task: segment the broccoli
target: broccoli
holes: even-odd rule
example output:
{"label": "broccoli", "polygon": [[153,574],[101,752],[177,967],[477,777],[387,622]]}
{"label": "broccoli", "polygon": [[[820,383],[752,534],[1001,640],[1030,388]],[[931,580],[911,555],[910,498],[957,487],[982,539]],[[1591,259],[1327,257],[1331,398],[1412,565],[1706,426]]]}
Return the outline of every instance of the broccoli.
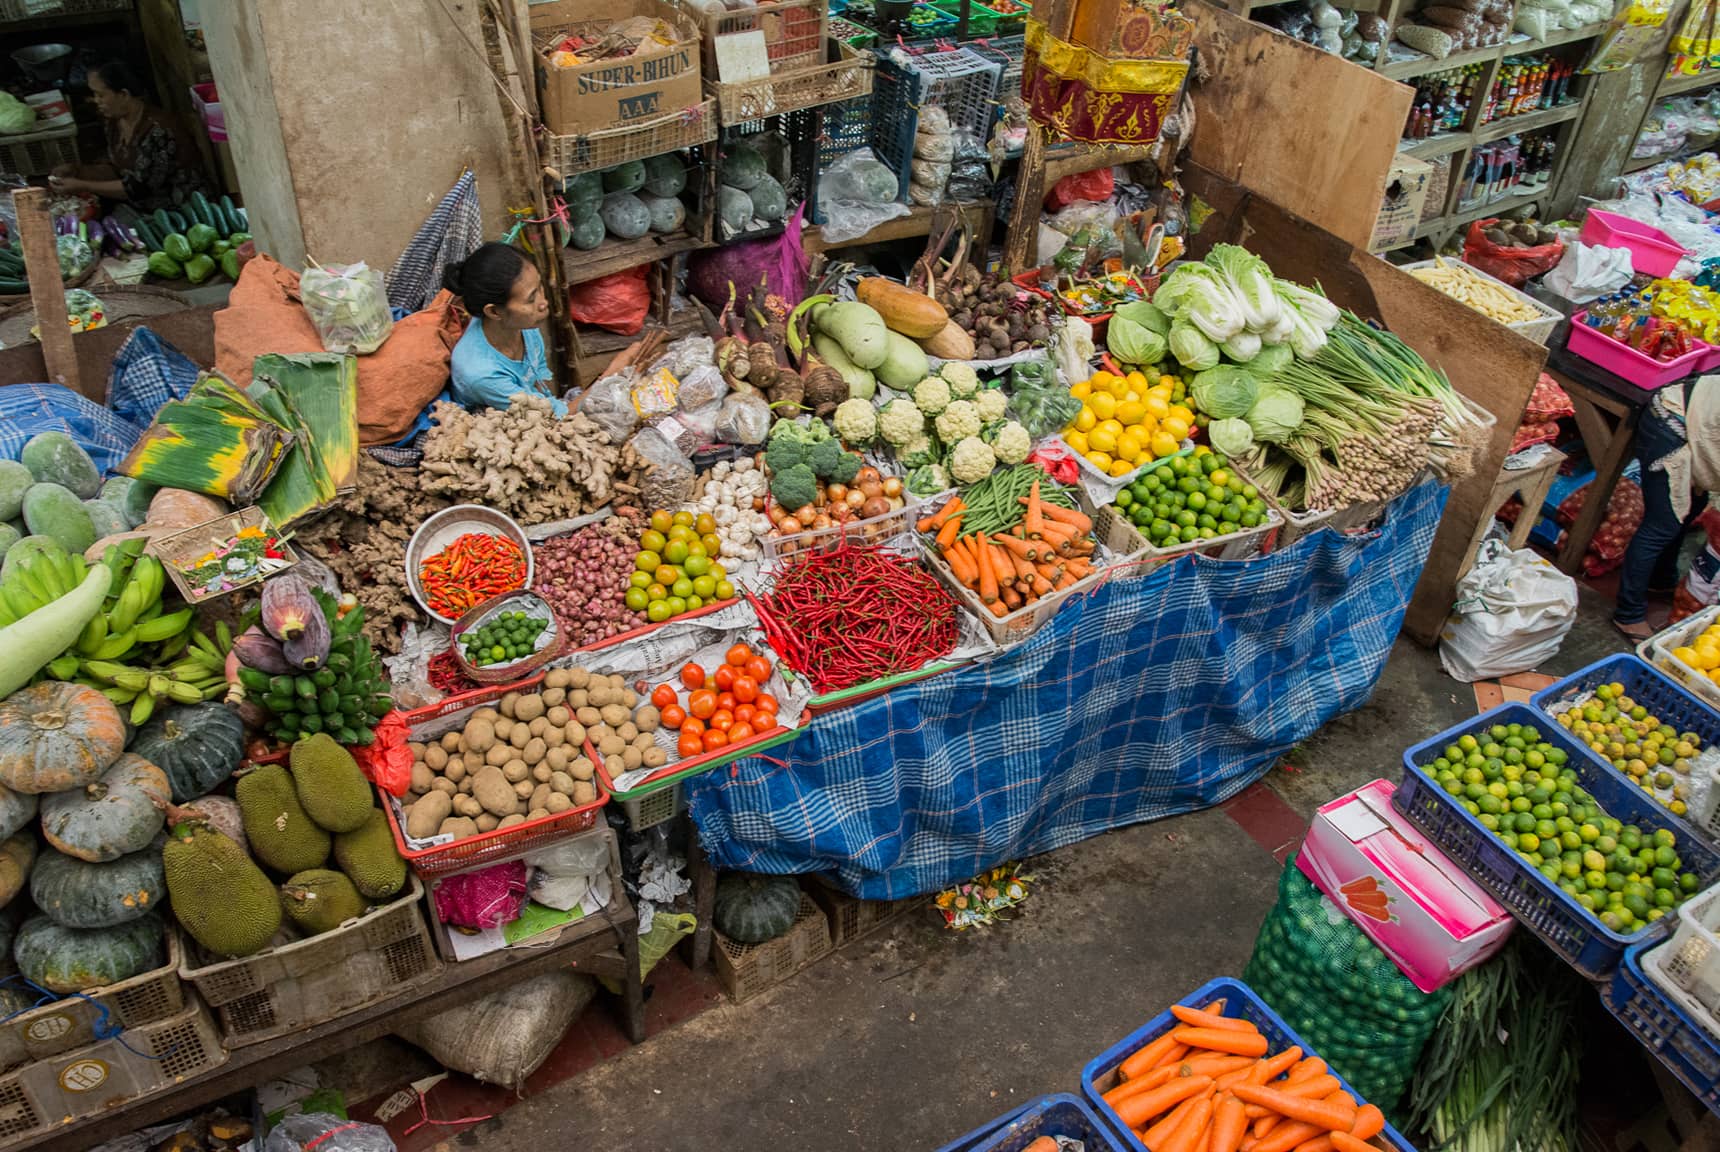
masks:
{"label": "broccoli", "polygon": [[827,478],[829,482],[847,485],[851,484],[863,464],[861,457],[855,453],[846,452],[841,455],[836,466]]}
{"label": "broccoli", "polygon": [[802,463],[780,471],[774,471],[770,486],[772,498],[785,509],[792,511],[814,503],[817,496],[817,479],[811,468]]}
{"label": "broccoli", "polygon": [[798,465],[808,465],[811,453],[809,446],[796,437],[785,435],[778,436],[774,431],[766,447],[765,462],[771,473],[781,474]]}
{"label": "broccoli", "polygon": [[820,441],[812,446],[807,455],[806,462],[818,478],[826,481],[830,480],[841,456],[845,454],[839,442],[835,438]]}

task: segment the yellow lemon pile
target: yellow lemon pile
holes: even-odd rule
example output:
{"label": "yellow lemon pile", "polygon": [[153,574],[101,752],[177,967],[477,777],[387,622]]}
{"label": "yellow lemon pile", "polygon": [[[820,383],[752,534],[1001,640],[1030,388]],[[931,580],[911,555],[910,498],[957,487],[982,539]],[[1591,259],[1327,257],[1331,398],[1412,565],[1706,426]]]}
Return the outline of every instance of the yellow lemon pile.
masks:
{"label": "yellow lemon pile", "polygon": [[1083,406],[1061,435],[1068,445],[1106,475],[1124,477],[1143,464],[1176,453],[1194,425],[1194,412],[1183,403],[1183,383],[1174,376],[1163,375],[1154,383],[1138,370],[1121,376],[1101,369],[1088,380],[1071,385],[1070,394],[1081,401]]}
{"label": "yellow lemon pile", "polygon": [[1715,685],[1720,685],[1720,623],[1711,625],[1695,638],[1692,644],[1674,648],[1672,654],[1674,658],[1700,674],[1707,676]]}

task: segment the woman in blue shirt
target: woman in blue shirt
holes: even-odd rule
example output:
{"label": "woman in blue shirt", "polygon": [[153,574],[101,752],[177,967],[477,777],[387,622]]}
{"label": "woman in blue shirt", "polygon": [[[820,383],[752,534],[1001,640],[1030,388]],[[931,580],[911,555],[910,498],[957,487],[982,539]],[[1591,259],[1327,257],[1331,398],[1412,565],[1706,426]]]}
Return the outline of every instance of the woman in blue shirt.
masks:
{"label": "woman in blue shirt", "polygon": [[[452,391],[456,400],[466,407],[508,408],[514,397],[522,393],[554,397],[546,384],[552,379],[539,326],[549,314],[538,270],[516,248],[494,241],[480,246],[467,260],[446,267],[443,285],[461,299],[472,320],[451,354]],[[556,416],[566,416],[567,404],[555,399]]]}

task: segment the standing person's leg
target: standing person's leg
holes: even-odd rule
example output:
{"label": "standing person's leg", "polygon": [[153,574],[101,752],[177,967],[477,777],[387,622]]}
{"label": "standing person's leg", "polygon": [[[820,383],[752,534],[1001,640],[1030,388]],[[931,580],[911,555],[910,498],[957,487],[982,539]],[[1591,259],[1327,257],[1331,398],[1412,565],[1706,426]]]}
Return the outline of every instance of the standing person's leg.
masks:
{"label": "standing person's leg", "polygon": [[1644,502],[1643,519],[1625,554],[1614,617],[1614,624],[1632,638],[1645,638],[1653,631],[1646,623],[1646,596],[1651,580],[1669,552],[1674,553],[1685,526],[1673,509],[1668,479],[1665,472],[1652,469],[1651,463],[1680,446],[1678,435],[1662,421],[1650,414],[1643,419],[1638,431],[1637,453],[1641,467],[1641,486]]}

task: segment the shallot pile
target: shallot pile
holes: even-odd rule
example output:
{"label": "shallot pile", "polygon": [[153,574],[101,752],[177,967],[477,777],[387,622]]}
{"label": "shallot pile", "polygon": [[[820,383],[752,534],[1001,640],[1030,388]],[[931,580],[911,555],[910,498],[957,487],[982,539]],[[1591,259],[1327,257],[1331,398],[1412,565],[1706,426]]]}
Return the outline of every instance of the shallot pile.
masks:
{"label": "shallot pile", "polygon": [[646,623],[645,614],[628,608],[625,601],[642,521],[613,515],[599,524],[589,525],[567,535],[553,538],[534,546],[535,592],[551,604],[572,648],[584,648]]}

